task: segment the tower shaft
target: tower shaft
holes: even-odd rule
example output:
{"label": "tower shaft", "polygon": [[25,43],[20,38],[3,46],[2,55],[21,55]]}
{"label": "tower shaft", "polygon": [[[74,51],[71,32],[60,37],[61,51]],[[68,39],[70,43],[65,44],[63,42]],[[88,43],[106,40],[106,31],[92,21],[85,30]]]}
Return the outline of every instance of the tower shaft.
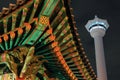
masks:
{"label": "tower shaft", "polygon": [[97,70],[97,74],[98,80],[107,80],[107,75],[105,61],[104,51],[103,44],[103,38],[99,36],[96,36],[94,37],[95,49],[96,62]]}

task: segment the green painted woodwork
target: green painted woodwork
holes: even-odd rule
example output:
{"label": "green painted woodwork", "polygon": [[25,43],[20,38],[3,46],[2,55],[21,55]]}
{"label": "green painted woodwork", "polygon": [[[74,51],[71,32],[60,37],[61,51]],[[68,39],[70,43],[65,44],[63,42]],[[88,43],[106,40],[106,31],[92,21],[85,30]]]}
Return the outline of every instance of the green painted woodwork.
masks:
{"label": "green painted woodwork", "polygon": [[59,0],[45,0],[45,3],[43,4],[45,4],[42,10],[42,11],[41,15],[50,16],[50,15],[55,7],[57,3]]}
{"label": "green painted woodwork", "polygon": [[32,35],[28,37],[23,41],[22,45],[26,44],[33,45],[35,43],[33,42],[37,42],[36,41],[42,33],[44,31],[42,31],[37,28],[35,28],[31,34]]}

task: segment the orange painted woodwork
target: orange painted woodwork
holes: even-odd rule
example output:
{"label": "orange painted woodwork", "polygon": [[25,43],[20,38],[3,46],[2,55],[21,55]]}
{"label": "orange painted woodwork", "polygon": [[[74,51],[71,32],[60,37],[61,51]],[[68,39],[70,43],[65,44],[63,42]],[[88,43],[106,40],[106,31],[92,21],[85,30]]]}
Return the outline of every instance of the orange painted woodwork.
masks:
{"label": "orange painted woodwork", "polygon": [[7,34],[4,34],[3,37],[4,40],[7,41],[9,39]]}
{"label": "orange painted woodwork", "polygon": [[21,35],[23,33],[23,29],[22,28],[18,28],[18,34]]}
{"label": "orange painted woodwork", "polygon": [[11,31],[10,34],[10,36],[12,39],[15,38],[15,33]]}
{"label": "orange painted woodwork", "polygon": [[0,43],[2,43],[2,39],[0,37]]}
{"label": "orange painted woodwork", "polygon": [[26,25],[26,29],[28,32],[31,28],[31,25],[28,23],[24,23],[25,27]]}

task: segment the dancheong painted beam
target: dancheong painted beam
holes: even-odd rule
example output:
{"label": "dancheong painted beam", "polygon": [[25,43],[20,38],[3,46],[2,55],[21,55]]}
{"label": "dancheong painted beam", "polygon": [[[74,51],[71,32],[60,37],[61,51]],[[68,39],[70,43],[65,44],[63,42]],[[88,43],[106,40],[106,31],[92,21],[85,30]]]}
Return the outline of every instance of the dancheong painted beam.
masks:
{"label": "dancheong painted beam", "polygon": [[79,34],[77,33],[77,29],[75,24],[74,17],[72,14],[72,8],[70,8],[70,1],[68,0],[17,0],[15,4],[10,3],[8,8],[3,8],[0,14],[0,80],[96,80],[96,76],[91,66],[89,61],[86,56],[84,50],[80,41]]}

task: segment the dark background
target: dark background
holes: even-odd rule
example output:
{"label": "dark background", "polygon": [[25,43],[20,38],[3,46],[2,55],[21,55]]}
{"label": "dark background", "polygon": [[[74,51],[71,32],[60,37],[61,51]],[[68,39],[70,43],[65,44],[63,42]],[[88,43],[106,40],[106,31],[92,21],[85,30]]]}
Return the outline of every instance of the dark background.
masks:
{"label": "dark background", "polygon": [[[120,0],[71,0],[71,5],[73,8],[73,12],[75,16],[75,20],[78,28],[78,31],[80,35],[81,41],[89,59],[95,71],[96,71],[95,60],[94,40],[92,39],[90,35],[87,31],[84,26],[87,22],[88,20],[93,19],[95,15],[99,15],[97,16],[104,19],[107,19],[110,26],[106,33],[105,37],[104,38],[104,44],[105,54],[107,70],[108,76],[108,80],[120,80],[119,78],[120,76],[120,29]],[[4,7],[8,7],[9,3],[15,3],[16,0],[0,0],[0,12],[3,6]]]}

